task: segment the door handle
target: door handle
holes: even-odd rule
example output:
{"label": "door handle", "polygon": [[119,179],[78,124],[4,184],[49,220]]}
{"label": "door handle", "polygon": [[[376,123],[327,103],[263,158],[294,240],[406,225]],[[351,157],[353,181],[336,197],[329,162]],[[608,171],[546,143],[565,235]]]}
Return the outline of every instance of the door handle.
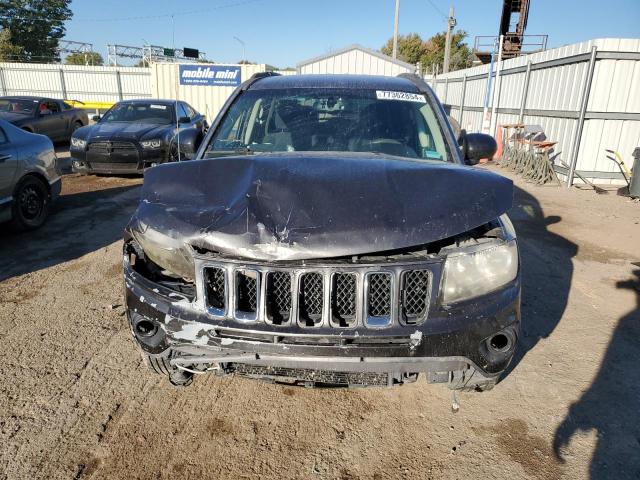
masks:
{"label": "door handle", "polygon": [[3,154],[5,155],[0,154],[0,163],[2,163],[12,158],[12,155],[8,154]]}

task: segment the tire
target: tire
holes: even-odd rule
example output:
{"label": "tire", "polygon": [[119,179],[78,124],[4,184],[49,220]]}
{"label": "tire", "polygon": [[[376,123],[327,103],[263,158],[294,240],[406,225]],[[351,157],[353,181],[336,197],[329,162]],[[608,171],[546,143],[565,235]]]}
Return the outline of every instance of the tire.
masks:
{"label": "tire", "polygon": [[172,143],[169,149],[169,155],[168,162],[177,162],[179,157],[178,152],[178,146],[174,143]]}
{"label": "tire", "polygon": [[167,377],[171,384],[178,387],[185,387],[190,385],[193,381],[193,374],[181,370],[176,368],[170,364],[170,359],[168,354],[165,354],[168,350],[158,355],[142,353],[144,363],[145,363],[150,370],[156,374]]}
{"label": "tire", "polygon": [[70,137],[68,138],[72,138],[71,137],[75,131],[83,126],[82,122],[78,120],[76,120],[73,124],[71,128]]}
{"label": "tire", "polygon": [[36,229],[43,225],[49,213],[50,205],[50,194],[48,186],[41,180],[34,176],[29,175],[23,178],[18,184],[14,193],[14,201],[12,207],[12,218],[13,226],[19,230],[31,230]]}

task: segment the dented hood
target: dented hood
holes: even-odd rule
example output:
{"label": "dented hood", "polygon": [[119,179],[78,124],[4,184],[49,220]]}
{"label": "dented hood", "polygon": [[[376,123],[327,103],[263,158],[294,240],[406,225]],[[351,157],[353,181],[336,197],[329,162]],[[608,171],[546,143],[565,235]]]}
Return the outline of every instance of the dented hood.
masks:
{"label": "dented hood", "polygon": [[513,194],[511,180],[483,170],[439,161],[415,161],[373,154],[315,154],[283,153],[219,158],[162,165],[146,171],[140,204],[129,225],[129,230],[145,249],[145,243],[175,253],[187,244],[238,257],[271,261],[347,256],[414,246],[456,235],[494,219],[511,208]]}

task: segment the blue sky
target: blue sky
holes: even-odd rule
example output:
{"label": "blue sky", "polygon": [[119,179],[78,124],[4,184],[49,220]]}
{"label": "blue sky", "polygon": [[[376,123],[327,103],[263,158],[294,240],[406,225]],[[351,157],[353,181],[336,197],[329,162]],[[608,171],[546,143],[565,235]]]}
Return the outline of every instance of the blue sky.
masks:
{"label": "blue sky", "polygon": [[[248,60],[280,67],[292,66],[301,61],[355,43],[378,50],[392,34],[395,0],[216,0],[202,1],[152,0],[74,0],[71,5],[75,17],[67,24],[67,39],[92,43],[95,49],[106,57],[106,43],[140,46],[147,41],[155,45],[172,46],[171,18],[162,15],[175,14],[175,44],[177,48],[185,46],[197,48],[207,53],[207,57],[217,62],[237,62],[242,56],[242,46],[232,37],[236,36],[245,42]],[[640,0],[531,0],[527,34],[549,34],[549,46],[553,47],[595,38],[608,37],[640,38]],[[416,32],[425,38],[445,29],[445,20],[441,14],[448,11],[452,0],[401,0],[400,34]],[[458,27],[469,32],[471,45],[476,35],[493,35],[497,32],[502,0],[454,0]]]}

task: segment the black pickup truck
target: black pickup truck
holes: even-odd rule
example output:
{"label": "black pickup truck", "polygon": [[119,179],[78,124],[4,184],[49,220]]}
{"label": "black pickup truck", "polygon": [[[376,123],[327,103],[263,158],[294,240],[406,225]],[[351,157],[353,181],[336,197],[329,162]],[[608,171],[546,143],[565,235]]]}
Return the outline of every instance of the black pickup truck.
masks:
{"label": "black pickup truck", "polygon": [[455,138],[442,106],[427,84],[416,76],[385,77],[337,75],[266,76],[253,77],[236,90],[211,127],[193,161],[161,165],[147,171],[138,208],[126,229],[124,243],[124,277],[127,311],[131,329],[150,367],[180,386],[189,383],[195,373],[216,372],[304,386],[388,386],[415,381],[421,373],[429,383],[443,383],[456,390],[486,390],[492,388],[514,355],[520,323],[520,264],[515,231],[506,213],[512,205],[513,187],[510,179],[470,166],[495,153],[496,143],[490,136],[463,132]]}
{"label": "black pickup truck", "polygon": [[82,109],[75,108],[62,100],[57,99],[29,96],[6,96],[0,98],[0,119],[5,120],[26,131],[48,136],[53,141],[60,142],[69,141],[74,131],[83,126],[89,125],[88,114]]}

